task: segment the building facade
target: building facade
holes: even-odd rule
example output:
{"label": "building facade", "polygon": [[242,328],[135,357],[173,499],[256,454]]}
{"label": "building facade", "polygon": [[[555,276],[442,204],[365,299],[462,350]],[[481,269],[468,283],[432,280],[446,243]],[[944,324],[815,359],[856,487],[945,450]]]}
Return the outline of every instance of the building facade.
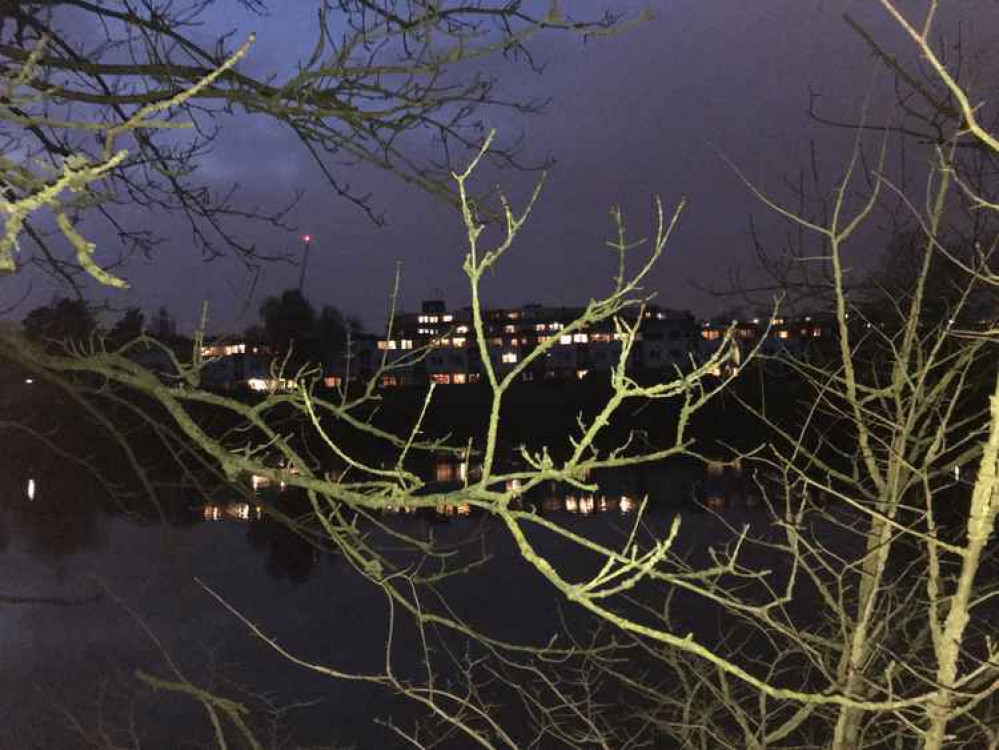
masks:
{"label": "building facade", "polygon": [[[471,308],[448,309],[443,300],[427,300],[418,312],[397,313],[385,335],[354,334],[341,360],[326,364],[325,385],[338,388],[349,382],[366,382],[377,376],[381,387],[420,386],[431,382],[441,385],[465,385],[481,382],[485,376]],[[792,358],[809,359],[824,345],[834,340],[834,320],[828,315],[697,321],[689,312],[648,305],[625,312],[620,318],[630,326],[641,313],[641,325],[626,362],[628,372],[637,377],[662,379],[690,369],[710,359],[717,352],[730,328],[744,359],[755,349],[766,363],[780,363]],[[620,360],[625,335],[609,320],[567,333],[566,329],[586,312],[582,307],[531,306],[483,310],[482,314],[486,354],[499,378],[524,362],[538,347],[549,342],[549,348],[522,370],[521,379],[528,382],[565,382],[607,376]],[[210,360],[204,371],[205,384],[214,387],[247,387],[254,390],[279,390],[292,384],[275,382],[271,366],[273,356],[266,348],[240,343],[204,347],[203,355]],[[715,374],[726,374],[735,365],[729,364]]]}

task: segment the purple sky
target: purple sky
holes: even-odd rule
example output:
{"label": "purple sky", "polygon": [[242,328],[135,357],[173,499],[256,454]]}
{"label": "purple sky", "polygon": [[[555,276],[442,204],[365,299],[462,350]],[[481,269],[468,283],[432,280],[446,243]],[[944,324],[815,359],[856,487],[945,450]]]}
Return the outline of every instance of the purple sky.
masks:
{"label": "purple sky", "polygon": [[[675,238],[648,285],[662,304],[706,314],[728,305],[697,290],[692,282],[724,283],[725,269],[752,261],[747,219],[752,212],[769,235],[780,240],[785,229],[756,202],[720,156],[722,152],[762,187],[779,191],[781,179],[795,176],[814,138],[830,179],[849,155],[850,135],[813,123],[807,113],[809,87],[821,93],[823,111],[846,120],[858,116],[876,67],[864,45],[842,20],[842,12],[850,11],[889,46],[905,49],[904,41],[873,0],[671,0],[653,3],[655,19],[620,36],[583,42],[571,36],[539,36],[533,48],[547,70],[540,76],[523,66],[496,61],[501,93],[554,97],[542,115],[517,119],[506,113],[486,114],[488,122],[511,136],[523,128],[529,154],[557,161],[532,219],[485,289],[490,305],[582,303],[607,288],[614,263],[603,243],[612,229],[607,208],[620,203],[638,235],[648,233],[652,195],[659,193],[669,208],[684,195],[689,205]],[[314,237],[306,292],[317,305],[332,304],[360,316],[372,330],[381,327],[396,261],[403,262],[402,307],[412,310],[423,298],[442,297],[455,307],[467,303],[468,293],[462,272],[463,232],[457,211],[386,175],[355,169],[350,182],[372,191],[389,224],[381,228],[325,189],[314,165],[290,135],[268,120],[229,117],[219,149],[201,164],[202,175],[219,185],[238,180],[249,202],[271,207],[286,201],[297,186],[308,191],[290,219]],[[254,321],[262,297],[298,283],[298,268],[288,265],[267,266],[252,298],[248,298],[250,278],[236,262],[202,263],[179,223],[154,214],[145,220],[167,238],[152,261],[136,260],[125,273],[133,289],[113,295],[115,305],[168,306],[183,328],[193,324],[203,299],[210,300],[214,330],[240,330]],[[232,2],[209,20],[257,35],[250,66],[286,74],[311,45],[312,4],[300,1],[266,19],[240,15]],[[995,4],[962,0],[960,13],[975,11],[983,22],[965,26],[974,46],[986,49],[998,24]],[[480,174],[482,185],[500,182],[515,199],[525,196],[532,176],[508,171]],[[256,237],[260,245],[287,252],[299,246],[297,235],[269,231]],[[889,102],[890,78],[882,72],[874,84],[874,110]],[[0,284],[0,303],[18,297],[25,281]],[[573,12],[623,6],[627,3],[572,2]],[[36,278],[33,298],[45,302],[52,289]]]}

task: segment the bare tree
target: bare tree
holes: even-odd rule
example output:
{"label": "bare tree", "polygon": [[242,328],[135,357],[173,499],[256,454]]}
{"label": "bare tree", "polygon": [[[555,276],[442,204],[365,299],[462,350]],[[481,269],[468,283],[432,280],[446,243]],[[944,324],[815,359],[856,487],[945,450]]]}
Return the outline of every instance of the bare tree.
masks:
{"label": "bare tree", "polygon": [[[530,113],[541,103],[504,97],[486,64],[499,55],[533,66],[529,43],[537,32],[555,30],[587,35],[612,30],[621,18],[612,13],[593,20],[577,20],[553,7],[536,12],[520,2],[428,2],[424,0],[316,0],[314,45],[310,56],[285,69],[266,70],[261,60],[251,70],[244,62],[253,42],[223,34],[208,43],[201,32],[215,3],[63,0],[50,3],[7,3],[0,18],[0,62],[3,72],[0,115],[9,126],[3,136],[2,188],[7,227],[0,258],[3,270],[13,270],[12,244],[19,236],[20,265],[33,260],[68,282],[82,269],[94,275],[86,246],[73,228],[84,207],[121,240],[116,267],[133,251],[149,254],[159,239],[145,226],[136,226],[135,208],[175,212],[186,220],[195,246],[207,258],[231,252],[250,265],[272,256],[252,240],[255,221],[286,227],[287,208],[261,209],[242,202],[237,185],[222,188],[204,179],[197,167],[225,131],[227,118],[239,114],[269,120],[286,129],[308,154],[332,193],[352,202],[377,222],[382,218],[370,196],[351,187],[349,167],[363,164],[392,173],[418,188],[455,200],[447,179],[453,160],[478,147],[484,135],[479,114],[495,107]],[[76,250],[77,260],[65,260],[42,217],[28,218],[43,205],[54,212],[59,231]],[[490,151],[494,164],[520,167],[517,141]],[[260,16],[291,11],[256,0],[241,0],[241,11]],[[66,189],[79,193],[69,201]]]}

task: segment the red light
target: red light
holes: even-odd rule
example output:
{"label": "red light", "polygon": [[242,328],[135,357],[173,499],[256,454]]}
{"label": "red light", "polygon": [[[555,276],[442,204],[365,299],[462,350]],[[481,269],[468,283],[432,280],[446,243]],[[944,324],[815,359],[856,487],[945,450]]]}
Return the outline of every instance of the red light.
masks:
{"label": "red light", "polygon": [[307,243],[311,242],[312,236],[308,234],[306,234],[302,236],[303,241]]}

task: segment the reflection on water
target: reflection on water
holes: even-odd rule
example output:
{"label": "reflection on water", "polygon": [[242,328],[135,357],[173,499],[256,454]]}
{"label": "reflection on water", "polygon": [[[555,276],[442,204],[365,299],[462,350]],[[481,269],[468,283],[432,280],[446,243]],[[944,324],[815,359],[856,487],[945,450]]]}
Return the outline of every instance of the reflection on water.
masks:
{"label": "reflection on water", "polygon": [[[370,651],[382,659],[383,631],[370,625],[384,615],[380,591],[373,596],[340,555],[323,551],[307,497],[263,476],[246,476],[243,490],[214,496],[178,488],[175,495],[162,494],[165,524],[136,489],[128,510],[106,501],[107,489],[57,466],[18,466],[0,459],[0,561],[10,567],[5,594],[78,598],[93,591],[89,575],[93,571],[171,637],[172,651],[193,663],[201,655],[191,645],[200,641],[219,651],[226,663],[251,665],[259,685],[303,701],[315,696],[297,694],[299,674],[276,686],[273,660],[259,655],[257,643],[245,637],[227,614],[213,610],[193,583],[195,576],[211,583],[288,642],[309,644],[319,658],[336,664]],[[482,616],[503,635],[549,633],[556,620],[543,620],[553,598],[512,547],[508,534],[463,498],[462,484],[477,468],[457,462],[428,464],[422,475],[440,484],[450,502],[427,508],[398,507],[386,510],[386,526],[474,557],[483,548],[497,563],[476,576],[447,582],[469,617]],[[702,501],[718,496],[731,508],[741,507],[732,472],[653,468],[594,475],[595,492],[545,482],[528,490],[524,479],[502,480],[496,488],[510,492],[518,509],[556,517],[557,523],[602,543],[617,543],[647,497],[650,525],[665,529],[667,514],[696,511]],[[160,653],[148,653],[133,623],[106,600],[75,607],[55,619],[39,608],[6,608],[5,653],[17,655],[0,689],[45,679],[87,697],[105,658],[121,659],[129,668],[159,664]],[[332,714],[342,723],[371,715],[371,704],[332,694],[316,724],[325,729]],[[689,527],[698,549],[708,547],[706,530],[714,520],[707,514]],[[31,731],[56,724],[42,721],[43,702],[38,702],[20,723]],[[6,742],[0,721],[0,747],[39,747],[35,744]],[[574,575],[581,556],[567,555],[562,561]],[[524,622],[523,601],[542,619]],[[391,747],[373,740],[355,747]],[[81,665],[79,674],[67,674],[66,665]],[[180,744],[163,742],[149,747],[176,747]],[[357,645],[370,633],[374,644]],[[139,645],[122,646],[134,635]]]}
{"label": "reflection on water", "polygon": [[237,502],[239,503],[226,504],[222,505],[214,504],[206,505],[203,510],[203,516],[205,521],[219,521],[229,519],[243,521],[261,519],[263,510],[262,505],[251,505],[245,502]]}
{"label": "reflection on water", "polygon": [[[525,492],[523,479],[515,478],[505,480],[504,491],[514,494],[513,507],[544,514],[564,513],[584,517],[606,514],[630,515],[637,512],[645,497],[657,502],[667,490],[672,504],[679,504],[687,510],[720,512],[735,508],[752,508],[759,505],[759,497],[738,466],[716,461],[708,461],[684,480],[673,477],[668,481],[636,482],[634,478],[656,473],[642,470],[608,472],[598,483],[605,492],[582,494],[571,487],[547,483]],[[383,514],[416,517],[429,516],[441,519],[472,517],[477,511],[469,503],[460,501],[460,491],[470,475],[477,476],[481,467],[469,466],[468,459],[458,460],[437,459],[426,469],[435,489],[457,492],[457,502],[442,502],[430,507],[415,507],[407,505],[390,505],[383,509]],[[208,504],[202,508],[204,521],[253,521],[263,519],[269,502],[288,494],[285,484],[260,475],[251,475],[249,481],[255,502],[236,501],[226,504]]]}

